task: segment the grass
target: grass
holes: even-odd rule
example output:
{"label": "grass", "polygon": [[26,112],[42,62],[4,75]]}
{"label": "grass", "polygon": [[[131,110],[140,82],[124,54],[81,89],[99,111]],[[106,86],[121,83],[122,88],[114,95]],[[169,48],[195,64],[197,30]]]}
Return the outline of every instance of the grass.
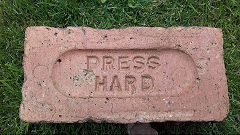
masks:
{"label": "grass", "polygon": [[131,26],[163,27],[180,26],[205,26],[221,28],[223,30],[224,46],[224,57],[229,90],[230,103],[231,105],[228,117],[222,122],[217,123],[213,122],[207,122],[201,123],[189,122],[183,123],[169,122],[157,124],[153,123],[153,127],[158,127],[159,133],[174,133],[178,134],[183,133],[196,134],[194,133],[209,134],[240,134],[240,1],[236,0],[202,0],[198,1],[182,0],[177,1],[173,0],[130,0],[126,1],[120,0],[119,1],[111,0],[94,1],[86,0],[83,2],[79,0],[60,0],[56,1],[52,0],[0,0],[0,100],[0,134],[55,134],[59,133],[64,134],[126,134],[126,129],[125,125],[117,124],[99,124],[95,123],[73,124],[40,124],[24,123],[19,120],[18,111],[21,100],[21,89],[23,82],[23,78],[24,74],[22,64],[24,41],[24,33],[27,26],[38,26],[42,25],[54,27],[81,26],[86,26],[105,29],[116,28],[123,28]]}

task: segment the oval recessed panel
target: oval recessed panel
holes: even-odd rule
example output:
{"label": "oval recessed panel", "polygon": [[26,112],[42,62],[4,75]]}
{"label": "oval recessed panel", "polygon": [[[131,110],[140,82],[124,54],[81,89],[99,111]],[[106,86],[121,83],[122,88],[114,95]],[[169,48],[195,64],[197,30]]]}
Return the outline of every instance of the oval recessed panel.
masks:
{"label": "oval recessed panel", "polygon": [[132,97],[159,96],[177,96],[183,92],[191,89],[196,84],[197,72],[196,67],[191,57],[182,51],[171,49],[165,49],[161,50],[75,50],[69,51],[61,55],[54,65],[52,75],[53,83],[56,89],[65,96],[75,98],[82,97],[80,98],[93,97]]}

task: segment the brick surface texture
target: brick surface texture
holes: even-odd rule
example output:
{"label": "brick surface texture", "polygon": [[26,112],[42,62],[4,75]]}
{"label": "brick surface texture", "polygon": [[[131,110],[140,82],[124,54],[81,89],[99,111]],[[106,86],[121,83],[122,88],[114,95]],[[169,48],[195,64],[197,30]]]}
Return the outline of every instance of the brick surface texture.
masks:
{"label": "brick surface texture", "polygon": [[26,29],[25,40],[24,59],[23,63],[24,67],[25,79],[22,89],[22,103],[20,107],[20,120],[28,122],[52,122],[56,123],[65,122],[69,123],[76,122],[84,122],[88,121],[122,123],[147,122],[180,121],[220,121],[224,119],[228,113],[229,105],[227,82],[223,58],[223,40],[221,30],[216,28],[200,27],[179,27],[163,28],[155,27],[151,28],[143,27],[132,27],[124,29],[112,29],[108,30],[96,29],[85,27],[69,27],[64,29],[47,27],[30,27]]}

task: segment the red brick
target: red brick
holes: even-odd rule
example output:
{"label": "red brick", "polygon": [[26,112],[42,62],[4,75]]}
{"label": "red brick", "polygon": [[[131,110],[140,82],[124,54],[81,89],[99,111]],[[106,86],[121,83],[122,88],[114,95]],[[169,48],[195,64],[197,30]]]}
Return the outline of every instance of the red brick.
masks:
{"label": "red brick", "polygon": [[24,63],[25,81],[22,90],[22,103],[20,109],[20,116],[21,120],[29,122],[84,122],[91,119],[97,122],[105,121],[121,123],[146,122],[177,121],[222,121],[227,115],[229,106],[228,91],[223,58],[223,44],[222,33],[220,29],[204,27],[197,27],[153,28],[135,27],[123,29],[115,29],[107,30],[95,29],[84,27],[69,27],[65,29],[52,28],[48,27],[29,27],[26,31],[24,58]]}

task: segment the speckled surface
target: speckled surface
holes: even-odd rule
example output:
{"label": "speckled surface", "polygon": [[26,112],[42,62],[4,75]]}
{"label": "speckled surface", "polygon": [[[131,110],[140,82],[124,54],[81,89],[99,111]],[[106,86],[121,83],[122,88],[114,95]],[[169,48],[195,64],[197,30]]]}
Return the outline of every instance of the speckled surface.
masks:
{"label": "speckled surface", "polygon": [[63,29],[47,27],[29,27],[26,31],[24,57],[24,67],[25,79],[22,90],[22,103],[20,107],[20,120],[28,122],[55,122],[53,123],[65,122],[69,123],[76,122],[85,122],[91,120],[98,122],[131,123],[138,122],[187,121],[220,121],[224,119],[228,113],[229,105],[227,82],[223,58],[223,44],[222,33],[220,29],[205,27],[179,27],[163,28],[155,27],[151,28],[141,27],[132,27],[124,29],[116,29],[104,30],[85,27],[70,27]]}

